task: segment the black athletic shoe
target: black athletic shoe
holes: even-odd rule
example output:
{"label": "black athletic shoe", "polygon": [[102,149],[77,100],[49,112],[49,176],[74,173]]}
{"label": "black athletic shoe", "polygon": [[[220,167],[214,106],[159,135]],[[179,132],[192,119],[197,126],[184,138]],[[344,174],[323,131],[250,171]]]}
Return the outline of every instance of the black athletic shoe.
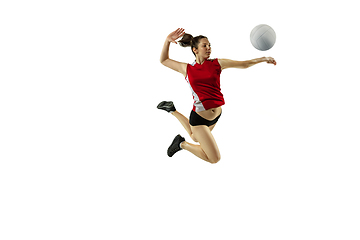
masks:
{"label": "black athletic shoe", "polygon": [[157,108],[160,109],[167,111],[167,112],[176,111],[175,107],[172,101],[166,102],[168,101],[164,101],[162,102],[159,104],[158,104]]}
{"label": "black athletic shoe", "polygon": [[167,153],[169,157],[171,157],[177,152],[183,149],[180,148],[180,143],[184,141],[185,141],[185,137],[184,139],[181,135],[177,135],[174,139],[172,143],[168,149]]}

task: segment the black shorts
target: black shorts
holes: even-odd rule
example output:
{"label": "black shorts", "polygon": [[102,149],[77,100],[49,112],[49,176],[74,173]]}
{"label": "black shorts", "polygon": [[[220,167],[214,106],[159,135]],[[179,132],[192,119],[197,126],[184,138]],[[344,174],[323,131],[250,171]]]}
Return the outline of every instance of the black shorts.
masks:
{"label": "black shorts", "polygon": [[210,126],[216,124],[219,119],[221,115],[221,112],[219,116],[214,119],[215,120],[210,121],[204,118],[199,115],[194,111],[192,110],[191,114],[190,115],[189,122],[191,126],[205,125],[209,127]]}

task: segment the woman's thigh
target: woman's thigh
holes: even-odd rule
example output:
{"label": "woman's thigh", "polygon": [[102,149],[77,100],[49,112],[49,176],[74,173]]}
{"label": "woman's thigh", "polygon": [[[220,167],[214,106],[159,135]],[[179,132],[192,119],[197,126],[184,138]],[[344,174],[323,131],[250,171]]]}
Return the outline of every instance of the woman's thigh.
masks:
{"label": "woman's thigh", "polygon": [[204,125],[200,125],[202,126],[191,126],[192,132],[194,136],[200,144],[201,147],[204,152],[210,160],[215,161],[215,162],[220,160],[220,154],[219,149],[215,140],[211,132],[210,128]]}
{"label": "woman's thigh", "polygon": [[214,124],[210,126],[209,127],[209,128],[211,132],[214,128],[216,124],[217,123]]}

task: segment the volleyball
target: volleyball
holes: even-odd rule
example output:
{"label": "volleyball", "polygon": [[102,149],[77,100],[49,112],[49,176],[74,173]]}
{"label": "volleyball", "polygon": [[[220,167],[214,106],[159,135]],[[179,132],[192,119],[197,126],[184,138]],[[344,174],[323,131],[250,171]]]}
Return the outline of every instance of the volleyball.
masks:
{"label": "volleyball", "polygon": [[276,35],[274,30],[269,26],[265,24],[261,24],[253,28],[250,35],[250,40],[253,46],[257,49],[261,51],[266,51],[270,49],[274,46],[276,39]]}

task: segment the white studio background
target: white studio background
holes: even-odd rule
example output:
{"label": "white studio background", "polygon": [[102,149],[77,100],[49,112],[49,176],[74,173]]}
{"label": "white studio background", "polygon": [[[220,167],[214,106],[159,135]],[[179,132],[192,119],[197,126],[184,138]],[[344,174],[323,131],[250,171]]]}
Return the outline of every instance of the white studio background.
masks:
{"label": "white studio background", "polygon": [[[356,46],[360,39],[357,32],[359,19],[355,1],[304,1],[297,3],[286,1],[202,1],[180,2],[158,1],[73,1],[2,1],[0,5],[0,203],[0,239],[167,239],[195,240],[206,239],[359,239],[360,210],[359,206],[360,134],[358,55],[360,51]],[[277,66],[262,63],[245,70],[229,69],[222,73],[222,90],[226,101],[221,118],[213,132],[223,159],[217,164],[211,165],[182,150],[172,158],[167,158],[166,151],[175,135],[180,134],[190,141],[180,123],[172,116],[155,108],[160,101],[172,99],[179,111],[188,117],[192,106],[192,95],[182,75],[160,65],[159,56],[166,36],[180,26],[188,33],[207,36],[212,44],[212,57],[245,60],[271,55],[278,62]],[[271,50],[262,53],[251,46],[249,36],[252,28],[261,23],[271,25],[277,34],[277,42]],[[184,62],[192,62],[194,58],[190,50],[171,44],[169,57]]]}

